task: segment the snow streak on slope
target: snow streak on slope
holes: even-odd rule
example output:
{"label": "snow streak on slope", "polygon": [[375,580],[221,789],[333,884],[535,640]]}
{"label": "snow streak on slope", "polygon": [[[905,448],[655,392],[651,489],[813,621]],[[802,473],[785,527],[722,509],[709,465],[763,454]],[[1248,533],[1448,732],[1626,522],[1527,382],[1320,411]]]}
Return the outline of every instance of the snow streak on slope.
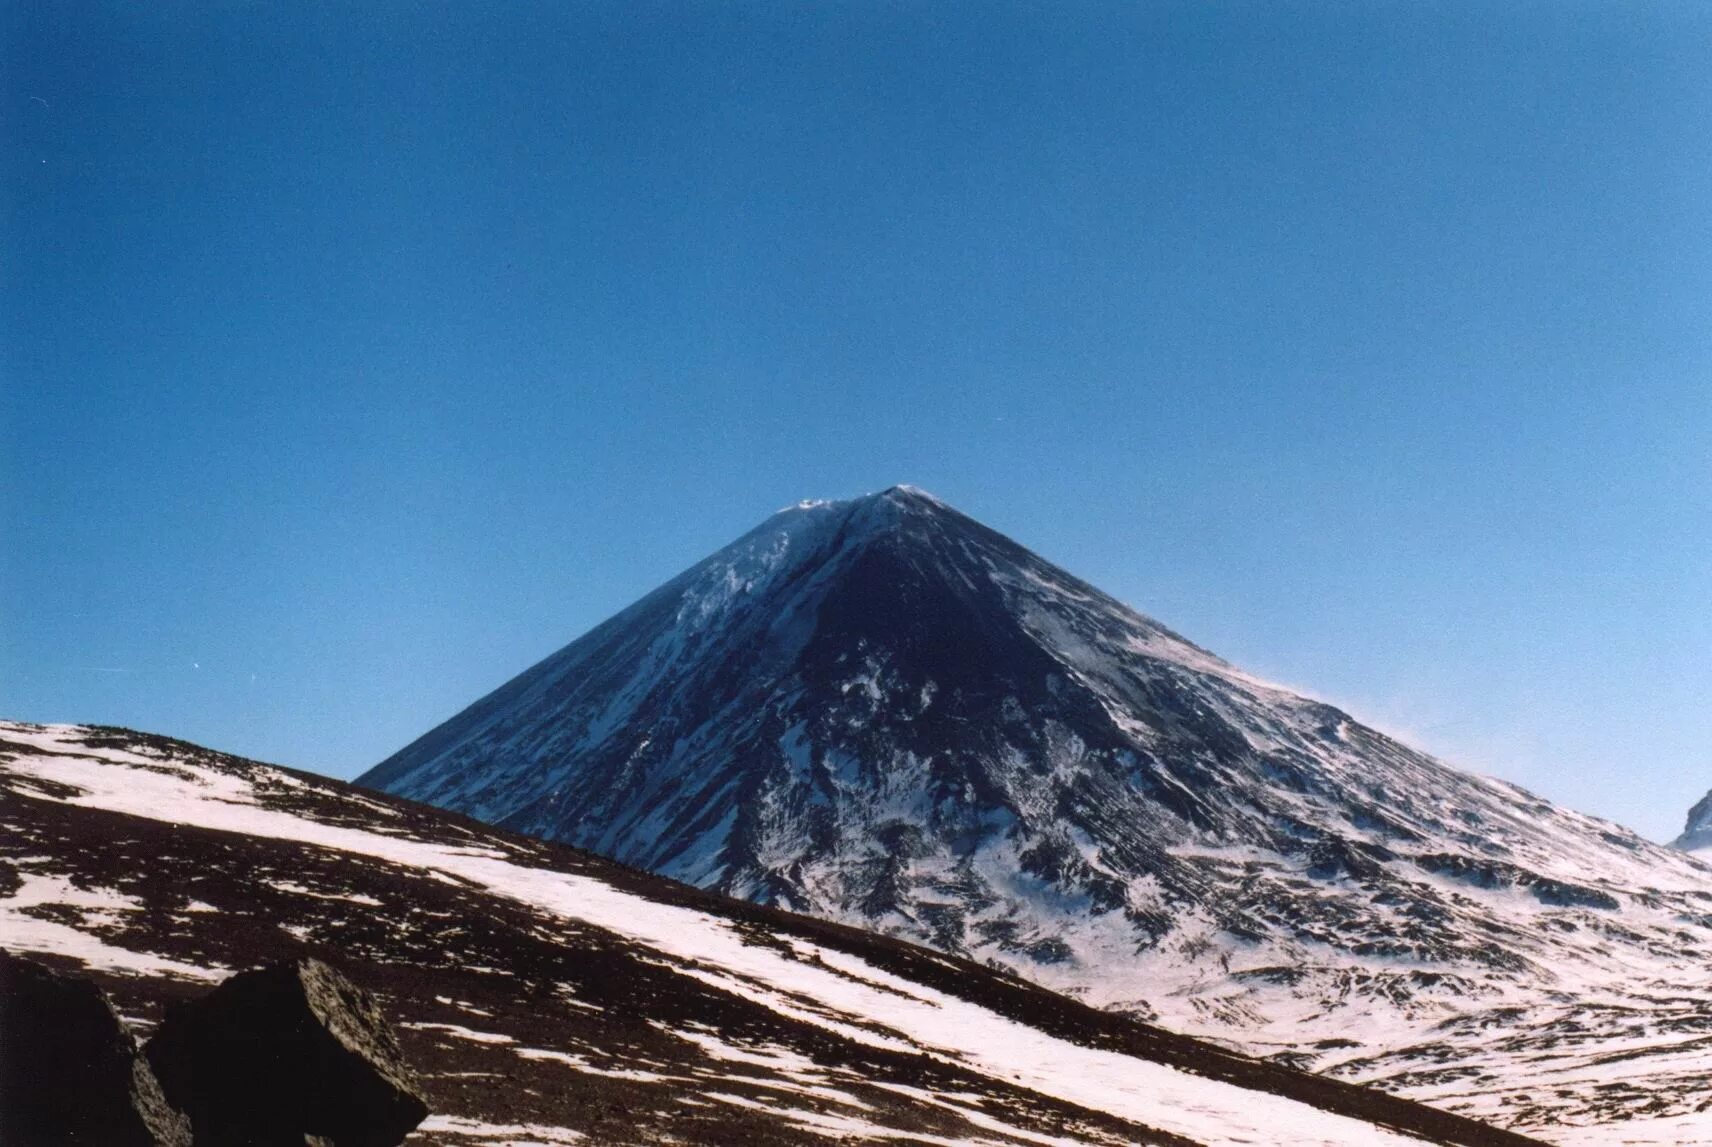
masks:
{"label": "snow streak on slope", "polygon": [[377,766],[362,782],[606,855],[723,892],[884,931],[1003,966],[1089,1001],[1530,1129],[1700,1113],[1698,1039],[1712,1039],[1712,870],[1612,824],[1560,809],[1512,786],[1450,769],[1325,705],[1254,678],[921,492],[902,487],[866,498],[790,508]]}
{"label": "snow streak on slope", "polygon": [[[1521,1147],[1525,1140],[1412,1105],[1252,1061],[1086,1009],[1037,989],[895,943],[712,898],[601,862],[256,764],[118,730],[0,724],[0,778],[7,838],[18,846],[0,869],[0,922],[9,947],[74,959],[104,977],[128,1016],[160,1003],[139,981],[183,993],[186,983],[302,948],[335,959],[376,990],[401,1027],[409,1057],[426,1065],[434,1115],[416,1141],[787,1143],[838,1137],[952,1144],[1399,1145],[1442,1142]],[[52,917],[87,940],[79,949],[40,940],[27,924]]]}

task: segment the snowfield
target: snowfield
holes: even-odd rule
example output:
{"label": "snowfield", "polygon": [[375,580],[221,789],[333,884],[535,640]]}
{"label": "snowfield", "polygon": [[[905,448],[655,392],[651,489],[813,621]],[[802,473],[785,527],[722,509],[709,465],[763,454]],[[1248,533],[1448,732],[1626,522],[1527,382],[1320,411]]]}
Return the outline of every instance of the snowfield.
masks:
{"label": "snowfield", "polygon": [[[459,987],[379,992],[390,1008],[430,1008],[398,1023],[408,1050],[457,1068],[428,1076],[450,1095],[493,1074],[499,1061],[536,1073],[526,1090],[551,1091],[551,1081],[669,1095],[674,1118],[750,1119],[808,1142],[839,1138],[955,1143],[1196,1143],[1210,1147],[1524,1142],[1372,1095],[1389,1126],[1286,1094],[1294,1077],[1345,1107],[1369,1102],[1362,1094],[1175,1041],[1168,1063],[1122,1050],[1132,1024],[1082,1011],[1019,983],[998,981],[991,990],[1070,1016],[1033,1024],[947,984],[979,984],[989,973],[893,945],[863,956],[863,939],[834,931],[764,931],[756,908],[731,913],[675,887],[588,859],[497,836],[263,766],[119,731],[0,724],[0,777],[5,783],[12,894],[0,898],[0,930],[8,947],[68,959],[101,974],[119,997],[179,992],[253,961],[231,951],[225,964],[184,959],[182,950],[267,925],[282,946],[325,938],[330,959],[379,976],[390,953],[367,936],[398,935],[389,959],[457,979]],[[580,1143],[590,1127],[501,1116],[489,1110],[436,1109],[419,1142]],[[496,917],[510,910],[550,964],[577,973],[563,982],[528,969],[502,944],[483,949],[492,966],[452,953],[475,916],[435,908],[434,894],[460,898]],[[653,1054],[616,1055],[600,1034],[615,1023],[651,1042]],[[197,875],[195,888],[164,892],[180,853]],[[1062,1033],[1090,1023],[1116,1034],[1097,1047]],[[246,913],[244,897],[279,897],[287,912]],[[628,975],[591,976],[590,967],[623,956]],[[852,1070],[852,1055],[909,1071]],[[632,1142],[651,1142],[646,1121],[630,1114]],[[939,985],[899,968],[938,970]],[[672,990],[641,988],[648,974]],[[637,1014],[618,1015],[614,992]],[[1418,1115],[1432,1131],[1407,1130]]]}

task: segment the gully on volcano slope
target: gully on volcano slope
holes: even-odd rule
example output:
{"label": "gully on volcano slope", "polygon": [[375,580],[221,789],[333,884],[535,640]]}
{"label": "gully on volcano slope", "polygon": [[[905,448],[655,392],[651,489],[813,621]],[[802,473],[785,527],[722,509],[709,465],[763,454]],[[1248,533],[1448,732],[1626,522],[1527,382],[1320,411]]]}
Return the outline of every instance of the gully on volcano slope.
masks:
{"label": "gully on volcano slope", "polygon": [[1698,1120],[1712,1143],[1702,1044],[1712,1045],[1712,868],[1613,824],[1556,807],[1514,786],[1455,770],[1321,703],[1254,678],[923,492],[901,487],[858,499],[790,507],[379,764],[360,783],[590,850],[706,888],[871,929],[997,964],[1093,1003],[1520,1128],[1614,1143],[1598,1125],[1647,1119],[1674,1143]]}

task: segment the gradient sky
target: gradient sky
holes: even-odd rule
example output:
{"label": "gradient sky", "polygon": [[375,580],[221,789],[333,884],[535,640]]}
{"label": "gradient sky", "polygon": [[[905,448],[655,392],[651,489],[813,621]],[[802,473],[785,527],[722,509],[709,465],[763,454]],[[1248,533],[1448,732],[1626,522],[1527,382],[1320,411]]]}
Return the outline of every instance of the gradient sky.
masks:
{"label": "gradient sky", "polygon": [[1,6],[0,715],[129,725],[343,777],[355,774],[784,504],[910,482],[930,490],[1247,668],[1327,698],[1458,763],[1668,838],[1712,775],[1712,7],[1634,3],[1012,4],[12,3]]}

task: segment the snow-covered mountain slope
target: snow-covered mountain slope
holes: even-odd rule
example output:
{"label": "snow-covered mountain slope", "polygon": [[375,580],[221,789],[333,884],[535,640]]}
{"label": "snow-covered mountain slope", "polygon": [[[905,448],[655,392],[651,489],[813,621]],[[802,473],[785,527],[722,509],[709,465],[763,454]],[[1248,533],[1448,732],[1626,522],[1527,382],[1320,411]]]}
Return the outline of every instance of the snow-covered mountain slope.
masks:
{"label": "snow-covered mountain slope", "polygon": [[375,767],[362,783],[603,854],[711,889],[897,935],[1003,966],[1063,992],[1296,1063],[1572,1141],[1584,1128],[1640,1119],[1692,1121],[1712,1143],[1704,1079],[1712,1028],[1712,869],[1612,824],[1558,808],[1511,785],[1454,770],[1318,702],[1254,678],[920,491],[902,487],[848,502],[805,504],[782,512]]}
{"label": "snow-covered mountain slope", "polygon": [[423,1084],[433,1114],[409,1143],[458,1145],[779,1144],[898,1141],[941,1145],[1324,1145],[1386,1147],[1432,1143],[1523,1147],[1529,1140],[1382,1094],[1255,1061],[1081,1005],[1009,977],[877,936],[722,898],[393,798],[124,730],[0,724],[0,942],[97,977],[131,1025],[148,1030],[166,1004],[240,968],[299,954],[329,959],[378,996]]}
{"label": "snow-covered mountain slope", "polygon": [[1712,792],[1710,792],[1690,809],[1683,834],[1673,842],[1673,847],[1687,851],[1712,850]]}

